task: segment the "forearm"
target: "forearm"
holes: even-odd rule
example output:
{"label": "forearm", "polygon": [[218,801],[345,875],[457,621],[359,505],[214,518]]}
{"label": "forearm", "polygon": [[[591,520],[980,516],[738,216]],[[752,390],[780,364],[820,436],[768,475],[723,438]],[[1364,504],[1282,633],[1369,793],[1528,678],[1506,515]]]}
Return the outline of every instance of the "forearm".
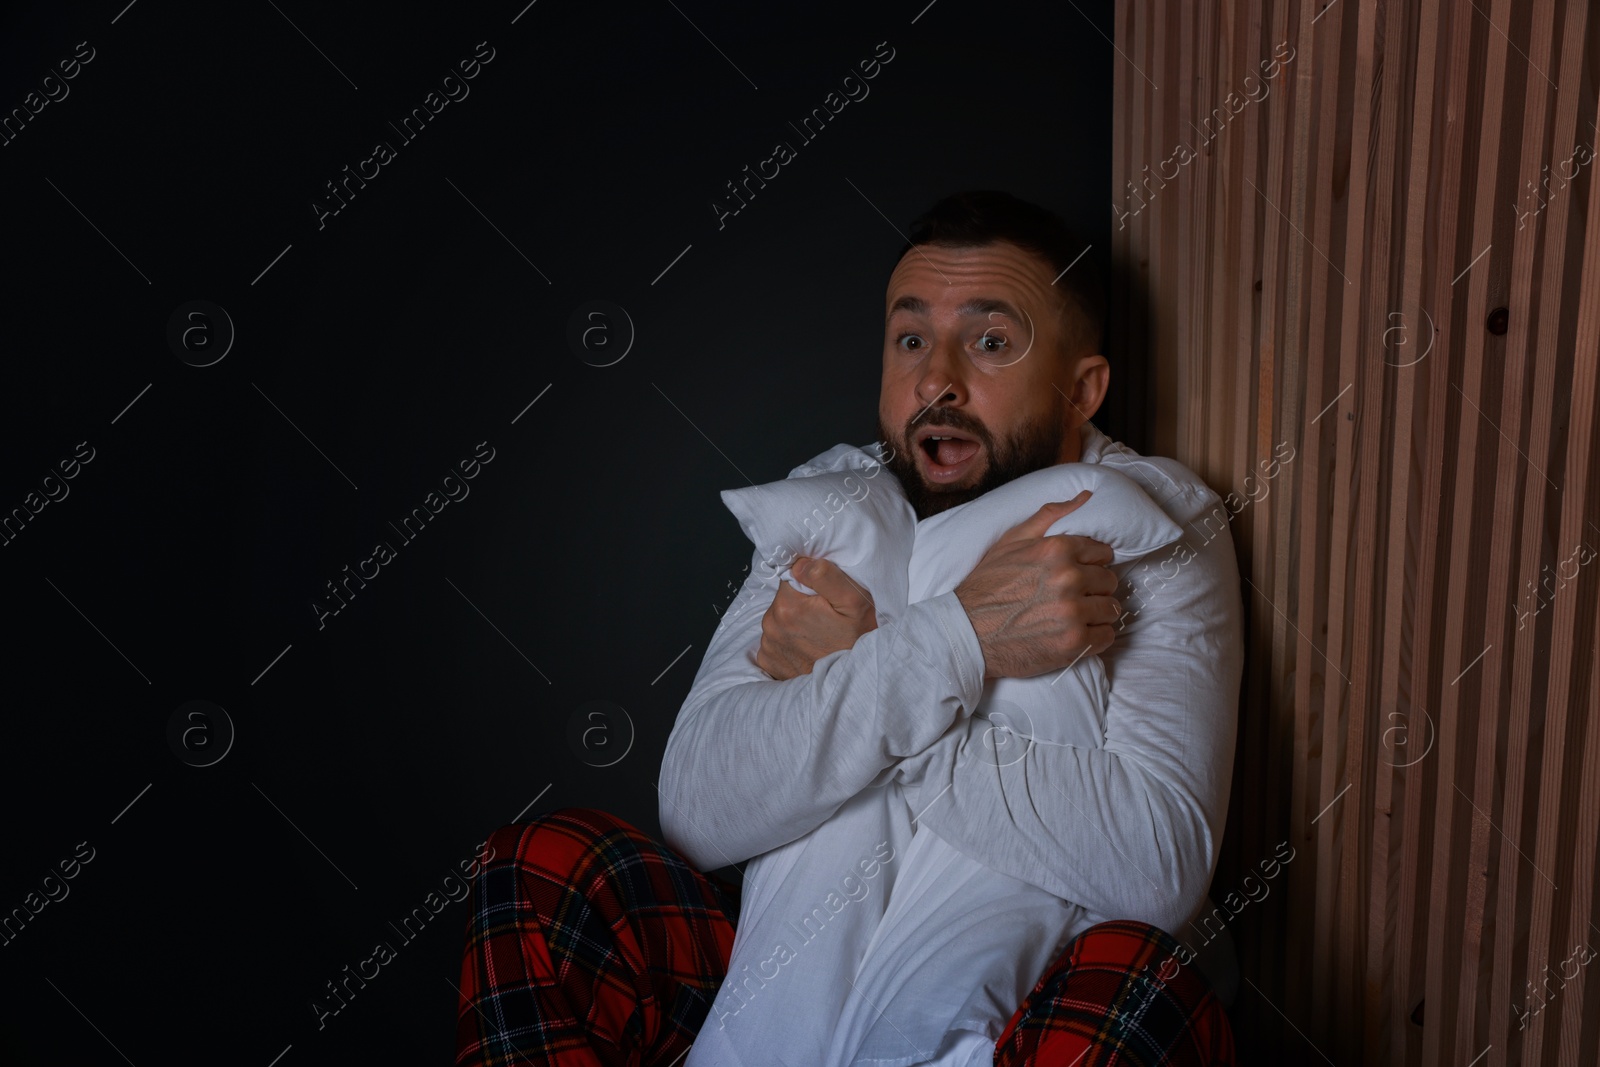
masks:
{"label": "forearm", "polygon": [[1215,809],[1186,786],[1153,772],[1126,753],[1083,747],[1033,743],[1019,760],[988,760],[971,755],[983,741],[974,734],[988,728],[982,719],[968,719],[930,749],[912,801],[920,824],[983,863],[1105,917],[1135,918],[1176,933],[1206,892],[1214,867],[1221,826],[1213,827]]}
{"label": "forearm", "polygon": [[[1039,734],[1058,743],[1007,740],[1026,749],[1022,758],[984,758],[985,718],[958,723],[923,754],[903,762],[899,774],[911,789],[919,822],[986,864],[1105,916],[1142,919],[1172,932],[1187,919],[1208,889],[1227,808],[1243,657],[1242,606],[1231,542],[1225,533],[1200,551],[1102,657],[1110,687],[1095,744],[1063,744],[1064,731],[1040,720]],[[1052,695],[1031,712],[1034,717],[1099,714],[1072,706],[1065,696]]]}
{"label": "forearm", "polygon": [[964,711],[970,711],[982,690],[982,656],[957,598],[950,594],[913,605],[900,620],[863,634],[852,648],[819,658],[810,673],[776,682],[755,665],[754,654],[759,635],[758,609],[717,633],[670,735],[662,762],[660,819],[666,841],[704,871],[729,865],[778,847],[814,829],[861,789],[886,781],[901,759],[930,747]]}

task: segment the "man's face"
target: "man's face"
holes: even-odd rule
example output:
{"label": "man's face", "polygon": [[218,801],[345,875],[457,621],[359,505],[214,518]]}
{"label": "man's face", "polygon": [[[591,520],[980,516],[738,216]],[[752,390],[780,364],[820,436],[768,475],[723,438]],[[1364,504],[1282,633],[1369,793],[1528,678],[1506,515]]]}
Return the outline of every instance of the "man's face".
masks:
{"label": "man's face", "polygon": [[919,520],[970,500],[1032,470],[1078,459],[1081,428],[1101,402],[1107,379],[1107,362],[1096,353],[1068,359],[1064,354],[1060,297],[1045,261],[1007,241],[969,249],[919,245],[907,252],[889,278],[878,431],[894,452],[887,465],[902,484]]}

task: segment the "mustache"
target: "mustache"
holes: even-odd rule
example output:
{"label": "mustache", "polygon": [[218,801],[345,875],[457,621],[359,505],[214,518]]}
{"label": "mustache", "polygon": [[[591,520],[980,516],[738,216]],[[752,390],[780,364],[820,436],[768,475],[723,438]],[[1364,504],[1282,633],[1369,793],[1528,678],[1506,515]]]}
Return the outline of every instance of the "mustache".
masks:
{"label": "mustache", "polygon": [[953,409],[929,408],[910,419],[906,425],[904,440],[908,443],[913,440],[915,432],[919,426],[933,425],[945,427],[970,434],[986,447],[991,447],[993,443],[992,436],[984,425],[968,413]]}

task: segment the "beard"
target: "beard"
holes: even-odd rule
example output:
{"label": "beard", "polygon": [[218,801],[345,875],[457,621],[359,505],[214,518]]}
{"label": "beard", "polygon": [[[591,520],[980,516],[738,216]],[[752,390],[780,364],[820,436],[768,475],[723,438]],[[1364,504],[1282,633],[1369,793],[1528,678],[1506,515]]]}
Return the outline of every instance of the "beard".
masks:
{"label": "beard", "polygon": [[[902,436],[891,436],[880,418],[879,427],[880,439],[890,444],[892,452],[885,464],[900,483],[919,521],[974,499],[995,488],[1032,471],[1058,465],[1066,430],[1061,411],[1051,412],[1024,421],[1013,433],[997,440],[979,420],[957,409],[935,408],[909,421]],[[966,487],[928,483],[919,469],[910,441],[919,422],[945,426],[969,435],[979,442],[984,461],[983,473],[975,483]]]}

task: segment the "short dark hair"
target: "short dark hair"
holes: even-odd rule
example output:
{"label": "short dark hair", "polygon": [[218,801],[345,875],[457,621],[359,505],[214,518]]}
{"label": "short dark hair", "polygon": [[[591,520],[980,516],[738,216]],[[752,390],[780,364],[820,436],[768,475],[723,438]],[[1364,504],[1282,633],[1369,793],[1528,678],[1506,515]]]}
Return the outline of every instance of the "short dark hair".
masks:
{"label": "short dark hair", "polygon": [[977,247],[1001,241],[1009,242],[1043,259],[1050,266],[1055,288],[1062,292],[1062,313],[1070,355],[1100,352],[1104,341],[1106,310],[1105,287],[1096,257],[1085,254],[1089,244],[1056,214],[1040,206],[999,190],[968,190],[942,198],[911,223],[908,243],[900,249],[896,264],[917,244],[959,248]]}

